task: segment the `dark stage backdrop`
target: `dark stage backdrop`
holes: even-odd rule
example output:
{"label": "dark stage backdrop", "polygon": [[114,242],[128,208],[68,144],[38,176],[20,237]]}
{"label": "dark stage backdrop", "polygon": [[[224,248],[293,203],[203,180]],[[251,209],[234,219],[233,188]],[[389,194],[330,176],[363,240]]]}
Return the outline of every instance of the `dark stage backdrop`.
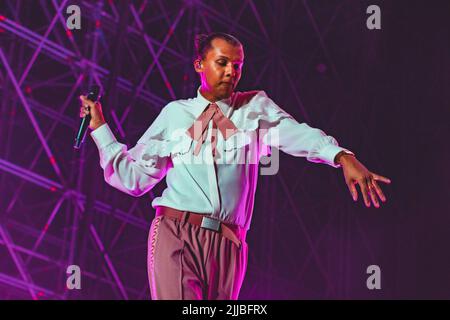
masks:
{"label": "dark stage backdrop", "polygon": [[[261,89],[299,121],[321,129],[334,137],[372,171],[391,178],[393,184],[383,187],[388,200],[380,209],[365,208],[361,200],[354,204],[346,187],[341,170],[282,154],[277,175],[260,176],[251,228],[248,235],[249,263],[240,299],[425,299],[450,297],[450,153],[449,149],[450,127],[450,1],[361,0],[247,1],[22,1],[0,0],[0,109],[0,299],[149,299],[146,263],[148,229],[155,212],[149,202],[165,188],[164,182],[139,199],[126,195],[104,183],[97,150],[90,136],[81,150],[71,148],[78,125],[78,97],[91,83],[100,83],[106,92],[103,98],[106,119],[119,141],[132,147],[156,117],[163,106],[171,100],[195,96],[199,82],[192,65],[194,36],[198,33],[220,31],[231,33],[243,42],[246,56],[243,74],[238,91]],[[79,265],[82,275],[81,290],[69,290],[66,285],[68,265]],[[66,8],[74,3],[81,9],[81,29],[68,30]],[[382,29],[369,30],[366,23],[371,14],[365,12],[369,5],[379,5]],[[381,289],[369,290],[367,268],[372,265],[380,267]]]}

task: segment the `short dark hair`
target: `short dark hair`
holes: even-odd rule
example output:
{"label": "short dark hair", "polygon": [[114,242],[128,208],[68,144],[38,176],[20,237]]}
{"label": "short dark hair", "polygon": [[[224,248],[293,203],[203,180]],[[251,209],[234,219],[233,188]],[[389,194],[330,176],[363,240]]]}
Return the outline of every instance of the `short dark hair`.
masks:
{"label": "short dark hair", "polygon": [[226,41],[234,46],[242,46],[242,43],[235,37],[229,34],[220,32],[214,32],[207,34],[199,34],[195,36],[196,59],[200,59],[204,60],[206,58],[206,54],[212,47],[211,43],[214,39],[218,38],[222,39]]}

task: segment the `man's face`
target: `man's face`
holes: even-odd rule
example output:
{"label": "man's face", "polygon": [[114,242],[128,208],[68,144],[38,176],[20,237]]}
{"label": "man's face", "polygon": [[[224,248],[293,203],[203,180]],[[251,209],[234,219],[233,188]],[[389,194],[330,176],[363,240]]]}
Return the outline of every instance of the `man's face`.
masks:
{"label": "man's face", "polygon": [[194,63],[195,70],[201,75],[201,92],[208,100],[213,101],[221,100],[229,97],[232,93],[240,80],[244,57],[244,54],[242,46],[234,46],[221,38],[216,38],[211,42],[212,48],[207,51],[206,56],[204,60],[196,60]]}

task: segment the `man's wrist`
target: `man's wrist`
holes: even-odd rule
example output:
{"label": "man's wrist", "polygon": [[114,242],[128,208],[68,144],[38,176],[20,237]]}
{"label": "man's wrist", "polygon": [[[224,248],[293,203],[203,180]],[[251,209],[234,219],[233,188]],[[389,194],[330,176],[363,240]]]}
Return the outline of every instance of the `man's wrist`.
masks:
{"label": "man's wrist", "polygon": [[355,154],[350,151],[346,150],[342,150],[336,155],[334,160],[335,164],[339,164],[342,166],[344,162],[350,158],[355,158]]}
{"label": "man's wrist", "polygon": [[94,124],[92,128],[92,130],[95,130],[107,122],[103,121],[100,121],[100,122]]}

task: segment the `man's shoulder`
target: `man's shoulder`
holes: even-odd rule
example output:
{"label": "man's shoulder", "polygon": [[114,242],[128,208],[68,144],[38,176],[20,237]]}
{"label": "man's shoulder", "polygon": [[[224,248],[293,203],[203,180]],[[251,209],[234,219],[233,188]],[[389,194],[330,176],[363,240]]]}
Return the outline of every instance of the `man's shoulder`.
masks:
{"label": "man's shoulder", "polygon": [[182,111],[187,109],[185,108],[191,106],[194,102],[195,98],[188,98],[186,99],[182,99],[174,100],[169,102],[162,108],[161,113],[170,114],[171,114]]}
{"label": "man's shoulder", "polygon": [[239,92],[235,92],[235,95],[233,99],[233,104],[234,108],[242,110],[248,110],[246,111],[263,108],[267,104],[268,98],[267,93],[263,90],[253,90],[251,91]]}
{"label": "man's shoulder", "polygon": [[254,97],[258,95],[265,95],[265,92],[262,90],[252,90],[248,91],[237,91],[236,90],[235,95],[241,99],[246,99],[250,100]]}
{"label": "man's shoulder", "polygon": [[265,92],[262,90],[252,90],[250,91],[246,91],[242,92],[238,91],[234,93],[233,101],[235,106],[237,106],[237,107],[249,104],[253,101],[265,96],[267,96]]}

